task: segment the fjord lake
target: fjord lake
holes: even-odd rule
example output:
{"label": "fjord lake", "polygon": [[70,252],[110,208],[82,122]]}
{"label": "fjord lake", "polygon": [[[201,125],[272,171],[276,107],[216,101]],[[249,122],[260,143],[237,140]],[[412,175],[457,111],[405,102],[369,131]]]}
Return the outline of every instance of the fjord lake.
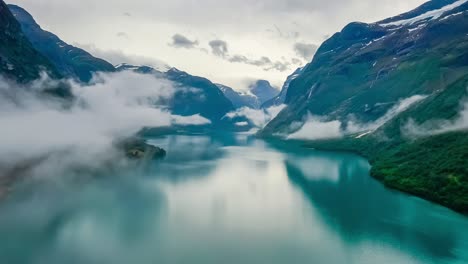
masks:
{"label": "fjord lake", "polygon": [[53,184],[20,184],[0,205],[0,259],[5,263],[211,263],[349,263],[353,264],[394,263],[448,263],[468,263],[468,218],[443,207],[386,188],[369,176],[370,164],[364,159],[353,154],[315,151],[293,143],[263,141],[248,135],[232,134],[226,135],[172,135],[148,139],[149,143],[167,149],[167,157],[144,169],[124,170],[100,177],[86,178],[73,184],[57,182]]}

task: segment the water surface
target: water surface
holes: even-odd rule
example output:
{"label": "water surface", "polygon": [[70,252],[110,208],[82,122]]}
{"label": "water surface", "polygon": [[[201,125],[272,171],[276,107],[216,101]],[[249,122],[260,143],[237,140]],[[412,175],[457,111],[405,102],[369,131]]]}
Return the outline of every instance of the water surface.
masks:
{"label": "water surface", "polygon": [[320,152],[278,142],[265,142],[243,135],[221,136],[173,136],[151,139],[151,143],[164,147],[168,152],[167,158],[144,170],[123,171],[73,184],[26,184],[0,204],[0,263],[97,263],[253,263],[324,263],[328,264],[341,263],[371,264],[378,263],[468,263],[468,218],[423,200],[386,189],[379,183],[369,177],[369,164],[365,159],[349,154]]}

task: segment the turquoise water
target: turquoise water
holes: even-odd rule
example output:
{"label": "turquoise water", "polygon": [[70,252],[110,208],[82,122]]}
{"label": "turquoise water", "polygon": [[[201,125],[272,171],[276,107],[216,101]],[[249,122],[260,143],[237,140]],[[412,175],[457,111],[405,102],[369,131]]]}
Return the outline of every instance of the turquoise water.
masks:
{"label": "turquoise water", "polygon": [[220,136],[167,136],[149,141],[168,150],[167,158],[144,170],[121,171],[72,183],[55,182],[51,184],[27,184],[0,204],[0,263],[100,263],[313,263],[323,264],[345,263],[368,264],[381,263],[468,263],[468,219],[449,210],[416,198],[386,189],[379,183],[369,177],[369,165],[365,159],[349,154],[319,152],[281,143],[264,142],[244,135]]}

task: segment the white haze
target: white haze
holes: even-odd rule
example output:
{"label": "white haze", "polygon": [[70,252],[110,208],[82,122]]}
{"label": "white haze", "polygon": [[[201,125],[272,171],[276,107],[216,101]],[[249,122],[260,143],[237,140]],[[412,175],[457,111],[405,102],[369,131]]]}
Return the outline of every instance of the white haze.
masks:
{"label": "white haze", "polygon": [[131,72],[119,72],[121,73],[97,74],[89,86],[83,86],[71,81],[66,81],[71,85],[75,100],[71,106],[65,107],[56,100],[45,99],[38,90],[51,85],[53,81],[45,76],[27,87],[0,80],[0,130],[0,167],[54,153],[71,153],[75,159],[85,158],[89,161],[98,160],[109,155],[116,140],[132,136],[144,127],[159,127],[177,124],[207,124],[208,120],[198,115],[187,117],[174,116],[166,110],[155,107],[161,100],[171,98],[176,90],[171,82],[148,75],[144,75]]}
{"label": "white haze", "polygon": [[411,137],[421,137],[441,134],[449,132],[460,131],[464,131],[468,130],[468,101],[466,98],[462,100],[460,110],[458,113],[456,118],[452,120],[432,120],[425,122],[422,124],[417,124],[413,119],[409,119],[407,123],[402,127],[402,132],[404,136]]}
{"label": "white haze", "polygon": [[336,120],[332,121],[327,121],[322,117],[314,116],[309,114],[306,120],[301,128],[287,137],[289,139],[300,139],[315,140],[331,138],[337,138],[342,137],[343,133],[341,129],[342,123]]}
{"label": "white haze", "polygon": [[[246,118],[252,125],[259,129],[263,128],[282,111],[285,107],[285,105],[281,105],[277,106],[273,106],[269,108],[265,109],[253,109],[248,107],[244,107],[232,112],[226,114],[225,118],[234,119],[232,118],[241,117]],[[247,124],[244,122],[239,122],[238,125],[243,126]]]}
{"label": "white haze", "polygon": [[423,95],[415,95],[401,100],[389,110],[388,110],[386,114],[375,121],[370,123],[363,124],[357,121],[353,120],[353,118],[347,122],[346,133],[357,133],[367,131],[374,131],[385,124],[391,120],[399,114],[405,111],[415,104],[427,98],[427,96]]}
{"label": "white haze", "polygon": [[[428,96],[415,95],[408,98],[402,99],[391,108],[385,115],[373,122],[367,123],[358,122],[352,115],[346,123],[345,129],[342,121],[336,120],[330,120],[326,117],[313,116],[309,113],[302,125],[294,124],[291,125],[291,130],[296,131],[286,137],[289,139],[312,140],[339,138],[346,135],[364,132],[369,133],[374,131],[395,117],[402,112],[406,111],[410,107],[416,103],[423,100]],[[301,127],[298,130],[297,127]]]}

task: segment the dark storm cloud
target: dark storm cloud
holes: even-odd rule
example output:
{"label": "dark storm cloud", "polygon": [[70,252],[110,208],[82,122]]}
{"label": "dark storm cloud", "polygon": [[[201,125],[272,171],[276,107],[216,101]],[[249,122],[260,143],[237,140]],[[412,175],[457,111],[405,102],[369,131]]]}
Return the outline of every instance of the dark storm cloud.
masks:
{"label": "dark storm cloud", "polygon": [[213,54],[220,57],[226,57],[228,53],[228,45],[226,41],[220,40],[213,40],[209,42],[209,47],[210,45]]}
{"label": "dark storm cloud", "polygon": [[295,43],[294,48],[295,53],[302,58],[307,61],[310,61],[317,50],[318,46],[314,44],[300,43]]}
{"label": "dark storm cloud", "polygon": [[196,40],[191,40],[185,36],[177,33],[178,34],[173,35],[172,39],[172,43],[168,44],[171,46],[177,48],[182,48],[191,49],[196,47],[200,43]]}

